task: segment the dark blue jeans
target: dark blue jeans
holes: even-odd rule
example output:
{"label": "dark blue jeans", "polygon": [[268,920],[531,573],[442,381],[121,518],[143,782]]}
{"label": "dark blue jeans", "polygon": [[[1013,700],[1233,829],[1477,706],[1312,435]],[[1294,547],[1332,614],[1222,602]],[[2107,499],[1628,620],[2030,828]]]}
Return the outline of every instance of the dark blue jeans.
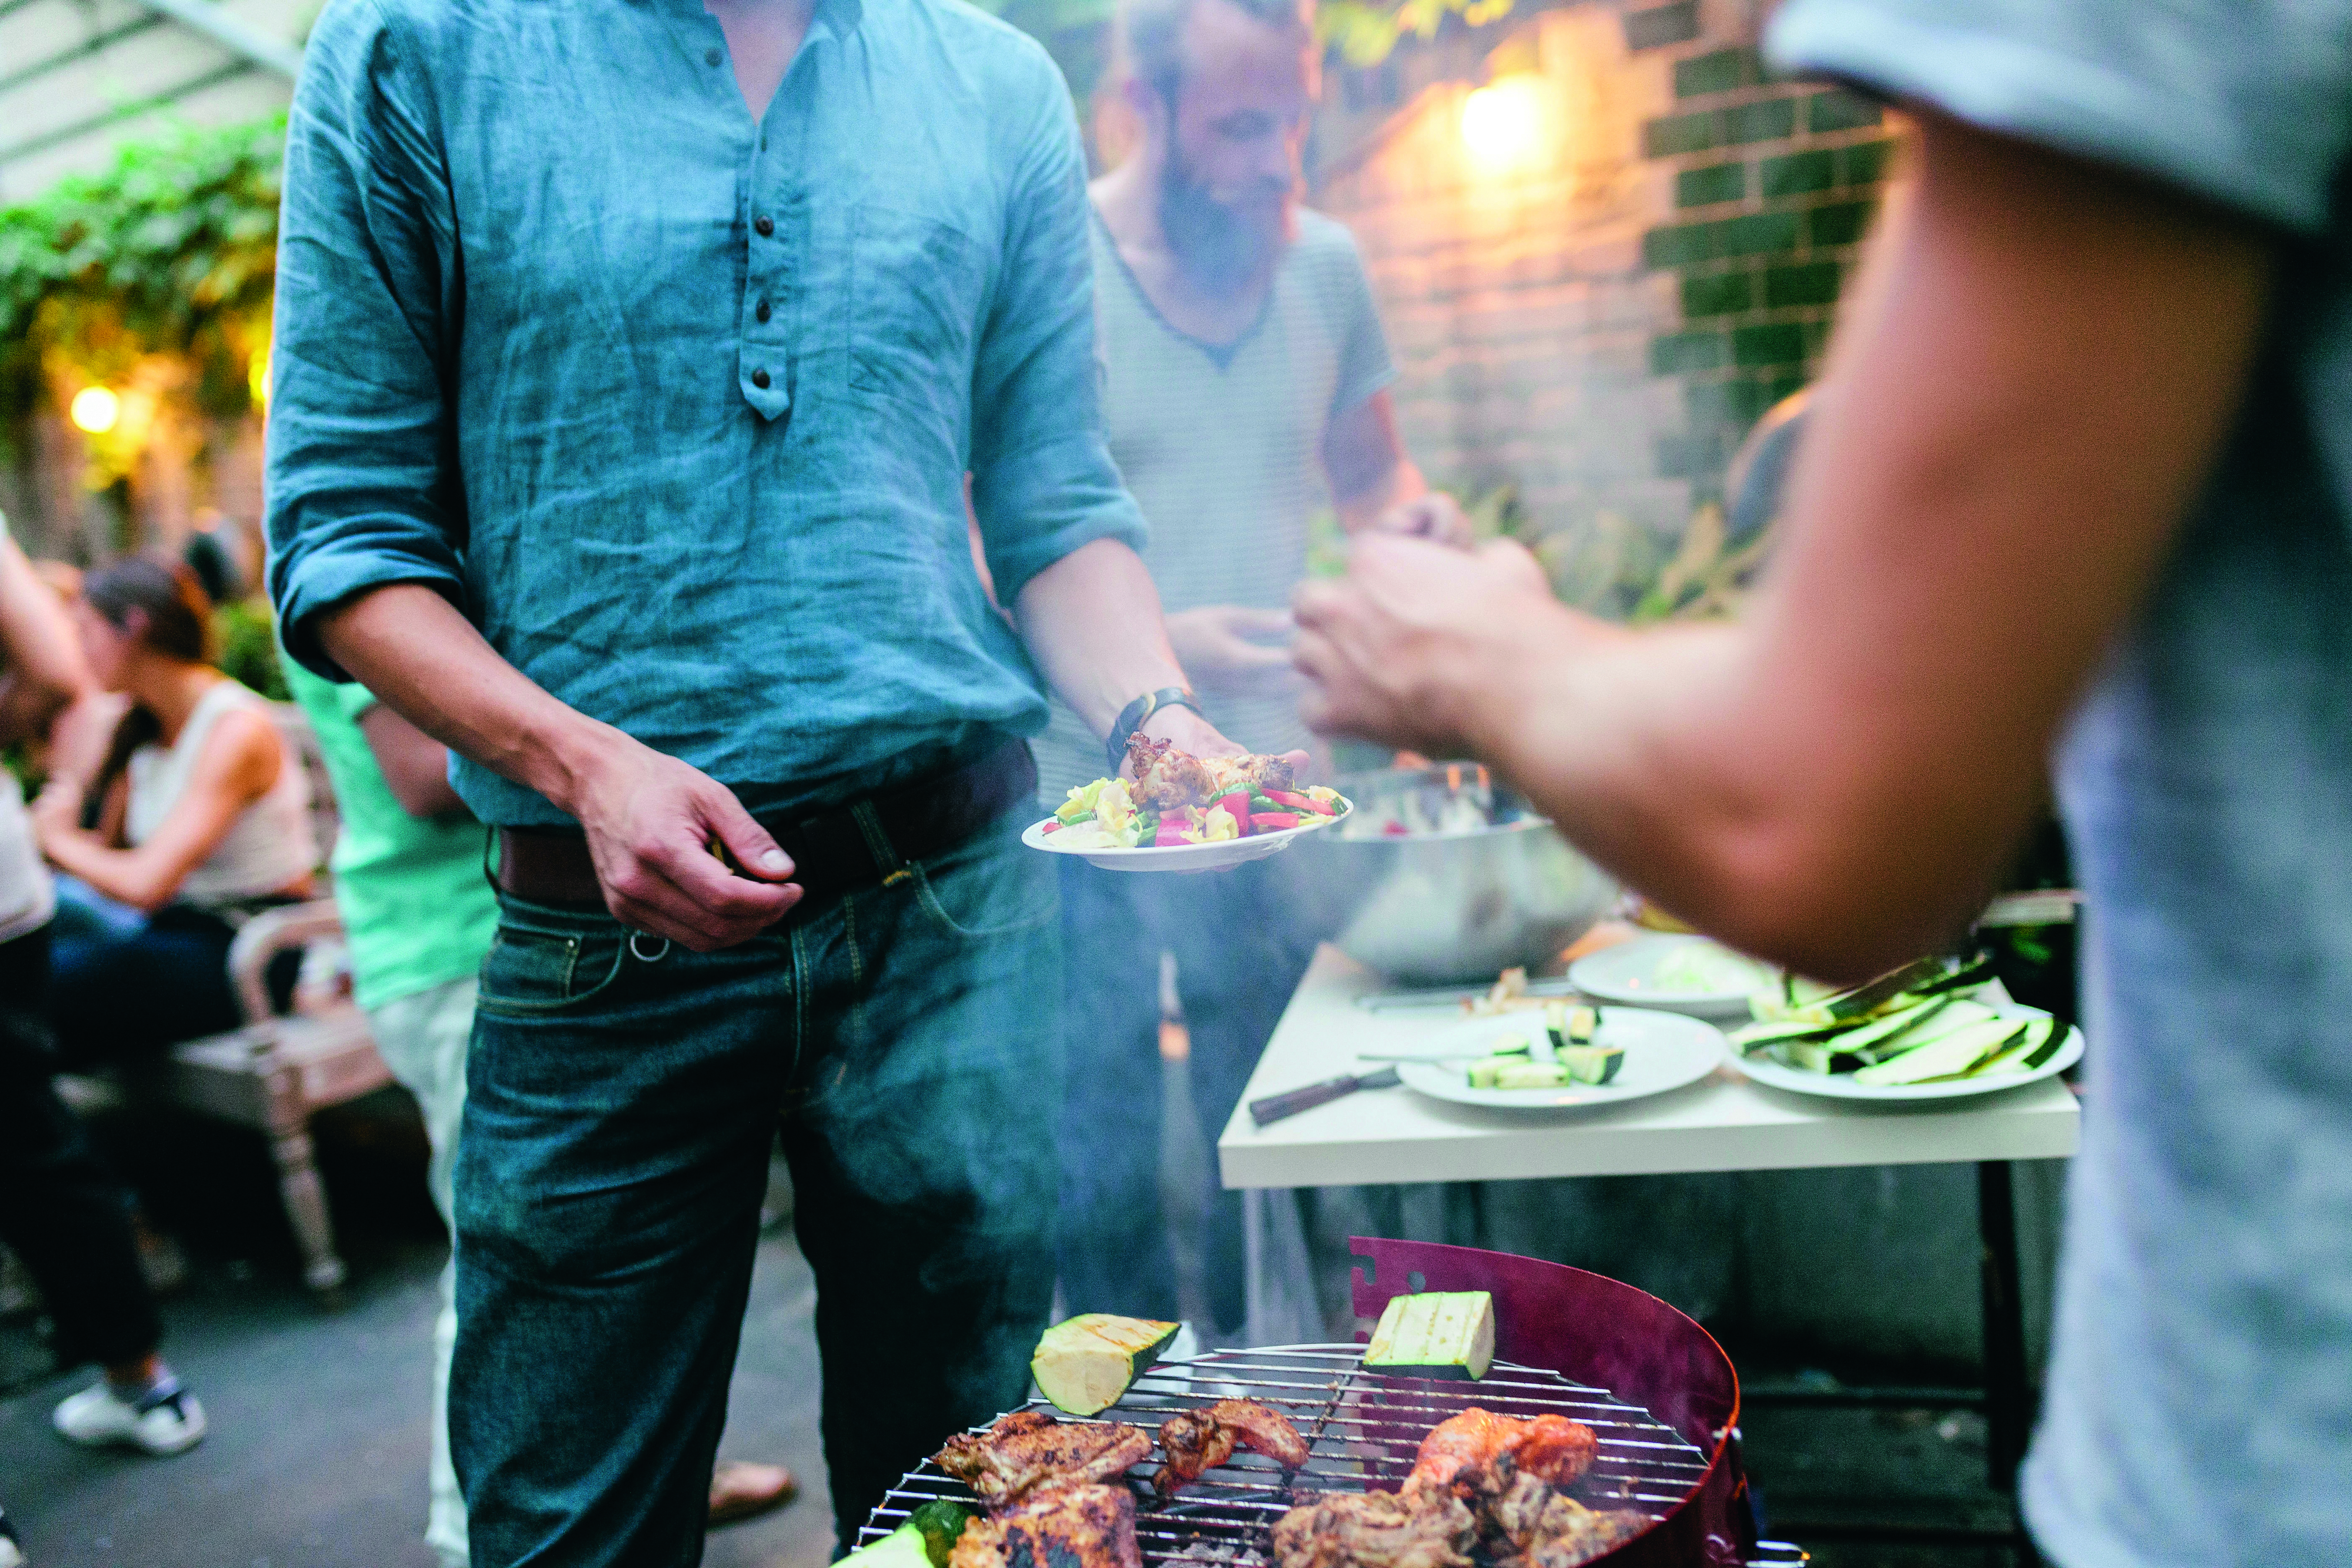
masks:
{"label": "dark blue jeans", "polygon": [[[1173,952],[1190,1040],[1189,1079],[1211,1172],[1216,1171],[1214,1146],[1315,949],[1318,920],[1293,892],[1284,857],[1215,874],[1180,876],[1122,874],[1062,859],[1066,1094],[1061,1141],[1059,1274],[1068,1307],[1172,1321],[1181,1315],[1175,1267],[1159,1186],[1163,1080],[1159,1051],[1160,952]],[[1202,1197],[1202,1269],[1210,1315],[1222,1331],[1239,1329],[1244,1315],[1246,1282],[1241,1194],[1219,1189]]]}
{"label": "dark blue jeans", "polygon": [[823,1435],[839,1537],[850,1541],[883,1492],[953,1432],[1019,1404],[1051,1302],[1058,1072],[1055,884],[1046,858],[1023,849],[1011,821],[740,947],[704,956],[626,932],[609,919],[508,901],[482,978],[456,1177],[458,1331],[451,1381],[450,1433],[478,1568],[602,1564],[661,1568],[699,1562],[708,1489],[748,1291],[769,1151],[779,1127],[794,1181],[797,1236],[817,1278]]}

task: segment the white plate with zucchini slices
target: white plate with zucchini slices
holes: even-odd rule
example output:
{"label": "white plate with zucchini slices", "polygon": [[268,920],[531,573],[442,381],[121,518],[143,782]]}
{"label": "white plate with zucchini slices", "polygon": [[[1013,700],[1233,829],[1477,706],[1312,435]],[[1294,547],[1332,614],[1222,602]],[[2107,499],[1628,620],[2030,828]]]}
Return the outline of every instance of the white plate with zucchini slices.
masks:
{"label": "white plate with zucchini slices", "polygon": [[[1581,1009],[1568,1007],[1465,1019],[1439,1031],[1428,1041],[1422,1058],[1397,1064],[1402,1085],[1428,1097],[1458,1104],[1519,1111],[1582,1110],[1637,1100],[1677,1089],[1705,1079],[1727,1058],[1723,1033],[1705,1021],[1673,1013],[1619,1006]],[[1569,1027],[1560,1030],[1553,1015],[1565,1013]],[[1579,1011],[1594,1015],[1588,1020],[1576,1020]]]}
{"label": "white plate with zucchini slices", "polygon": [[1733,1031],[1735,1059],[1740,1072],[1759,1084],[1814,1097],[1874,1102],[1933,1101],[2001,1092],[2056,1076],[2080,1062],[2086,1046],[2080,1029],[2062,1025],[2046,1012],[2008,1002],[1984,1003],[1957,996],[1937,1012],[1909,1024],[1889,1016],[1831,1035],[1772,1040],[1768,1025]]}

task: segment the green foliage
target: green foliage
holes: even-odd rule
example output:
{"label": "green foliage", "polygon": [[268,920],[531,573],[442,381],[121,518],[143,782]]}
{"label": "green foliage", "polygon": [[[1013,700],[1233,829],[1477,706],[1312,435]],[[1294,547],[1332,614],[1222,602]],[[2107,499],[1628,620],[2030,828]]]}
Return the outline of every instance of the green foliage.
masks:
{"label": "green foliage", "polygon": [[[1317,33],[1323,44],[1348,65],[1360,68],[1381,64],[1405,36],[1433,38],[1448,16],[1459,16],[1469,26],[1480,26],[1510,14],[1515,0],[1323,0],[1317,11]],[[1097,87],[1108,65],[1108,36],[1117,0],[974,0],[983,9],[1040,39],[1061,67],[1074,96],[1083,104]]]}
{"label": "green foliage", "polygon": [[124,383],[143,362],[163,355],[184,362],[192,373],[187,393],[204,413],[234,416],[251,405],[251,362],[268,339],[285,119],[280,113],[255,122],[216,129],[180,128],[121,149],[113,166],[99,175],[69,178],[36,200],[0,211],[0,414],[21,413],[39,398],[44,384]]}
{"label": "green foliage", "polygon": [[1447,16],[1458,15],[1471,27],[1480,26],[1510,14],[1514,0],[1327,0],[1318,8],[1318,32],[1322,41],[1349,66],[1360,68],[1380,64],[1392,52],[1402,37],[1409,35],[1426,40],[1434,37]]}
{"label": "green foliage", "polygon": [[[1712,501],[1698,508],[1677,542],[1614,512],[1600,512],[1583,526],[1544,532],[1533,526],[1512,485],[1496,486],[1461,502],[1478,542],[1510,538],[1526,546],[1542,564],[1559,601],[1607,620],[1632,625],[1720,617],[1734,612],[1748,588],[1768,548],[1769,531],[1737,551],[1728,548],[1722,509]],[[1337,576],[1345,571],[1347,541],[1335,515],[1327,510],[1310,520],[1308,569],[1311,575]]]}
{"label": "green foliage", "polygon": [[1115,12],[1115,0],[973,0],[979,7],[1032,36],[1043,44],[1061,69],[1074,99],[1083,106],[1097,86],[1109,64],[1110,26]]}
{"label": "green foliage", "polygon": [[292,700],[279,659],[274,619],[268,599],[257,595],[247,600],[228,602],[215,607],[213,625],[220,668],[241,683],[272,700]]}

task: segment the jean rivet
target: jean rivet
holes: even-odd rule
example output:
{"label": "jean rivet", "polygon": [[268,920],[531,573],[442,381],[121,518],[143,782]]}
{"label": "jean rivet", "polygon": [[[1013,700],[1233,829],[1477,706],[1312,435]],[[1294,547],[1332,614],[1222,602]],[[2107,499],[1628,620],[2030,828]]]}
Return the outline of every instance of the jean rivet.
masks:
{"label": "jean rivet", "polygon": [[658,963],[667,956],[671,947],[670,940],[664,938],[651,938],[656,945],[653,951],[647,951],[642,944],[648,940],[646,932],[632,932],[628,943],[630,953],[644,963]]}

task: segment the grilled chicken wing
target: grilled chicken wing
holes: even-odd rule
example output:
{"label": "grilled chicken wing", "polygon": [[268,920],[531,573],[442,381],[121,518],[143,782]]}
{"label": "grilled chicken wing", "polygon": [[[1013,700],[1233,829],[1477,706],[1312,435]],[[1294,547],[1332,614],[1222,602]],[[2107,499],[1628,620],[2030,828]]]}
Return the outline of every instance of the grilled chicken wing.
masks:
{"label": "grilled chicken wing", "polygon": [[1576,1568],[1643,1532],[1654,1522],[1649,1516],[1631,1510],[1598,1510],[1588,1509],[1570,1499],[1556,1495],[1545,1510],[1540,1529],[1523,1557],[1498,1559],[1496,1568]]}
{"label": "grilled chicken wing", "polygon": [[1415,1499],[1384,1492],[1313,1497],[1287,1512],[1273,1530],[1273,1542],[1277,1568],[1469,1568],[1477,1529],[1472,1514],[1459,1499],[1431,1490]]}
{"label": "grilled chicken wing", "polygon": [[1023,1410],[1004,1415],[984,1434],[961,1434],[950,1438],[936,1458],[942,1469],[967,1483],[990,1512],[1000,1513],[1034,1490],[1111,1480],[1150,1455],[1150,1438],[1141,1430],[1130,1425],[1061,1423],[1041,1411]]}
{"label": "grilled chicken wing", "polygon": [[1129,739],[1128,758],[1135,778],[1129,793],[1139,805],[1160,810],[1208,804],[1217,793],[1217,784],[1209,768],[1200,759],[1175,748],[1172,742],[1155,741],[1139,731]]}
{"label": "grilled chicken wing", "polygon": [[1132,1493],[1123,1487],[1095,1483],[1043,1487],[1025,1495],[997,1518],[969,1522],[950,1552],[949,1568],[1141,1568]]}
{"label": "grilled chicken wing", "polygon": [[1497,1457],[1491,1472],[1505,1481],[1500,1489],[1479,1496],[1475,1510],[1488,1553],[1498,1568],[1572,1568],[1643,1531],[1652,1521],[1648,1515],[1631,1510],[1594,1510],[1559,1491],[1538,1477],[1517,1469],[1508,1453]]}
{"label": "grilled chicken wing", "polygon": [[1509,1474],[1496,1475],[1496,1461],[1507,1457],[1515,1471],[1561,1487],[1573,1482],[1592,1465],[1598,1441],[1591,1427],[1553,1413],[1525,1419],[1490,1413],[1474,1406],[1438,1425],[1423,1442],[1407,1485],[1447,1487],[1465,1496],[1473,1491],[1500,1492],[1509,1482]]}
{"label": "grilled chicken wing", "polygon": [[1286,1470],[1303,1468],[1309,1458],[1307,1446],[1287,1416],[1257,1400],[1226,1399],[1172,1416],[1160,1429],[1160,1442],[1167,1461],[1153,1479],[1159,1495],[1169,1498],[1208,1470],[1226,1462],[1237,1446],[1273,1458]]}
{"label": "grilled chicken wing", "polygon": [[1296,783],[1294,766],[1285,756],[1256,754],[1244,760],[1243,774],[1247,783],[1261,790],[1274,789],[1291,790]]}

